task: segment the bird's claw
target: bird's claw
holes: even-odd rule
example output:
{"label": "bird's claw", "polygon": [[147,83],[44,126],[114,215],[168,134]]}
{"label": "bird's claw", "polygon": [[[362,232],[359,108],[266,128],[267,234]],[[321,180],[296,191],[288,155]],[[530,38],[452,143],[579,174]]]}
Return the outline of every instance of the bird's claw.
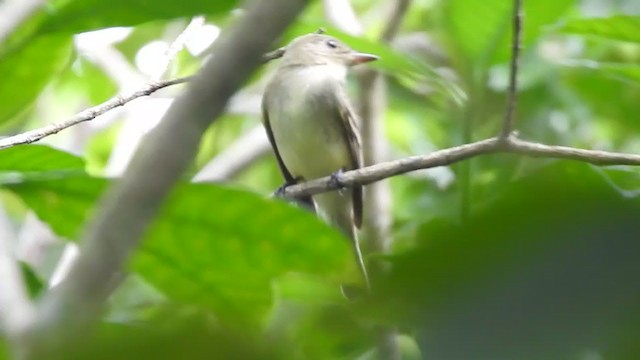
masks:
{"label": "bird's claw", "polygon": [[284,191],[287,187],[288,186],[287,183],[284,183],[274,191],[273,196],[277,197],[278,198],[283,198],[284,196]]}
{"label": "bird's claw", "polygon": [[293,184],[291,184],[286,182],[285,183],[276,189],[274,193],[274,196],[278,198],[284,198],[286,189],[288,187]]}
{"label": "bird's claw", "polygon": [[304,181],[303,177],[298,177],[292,180],[286,180],[284,184],[277,188],[273,194],[274,197],[284,198],[286,197],[285,195],[286,189],[290,186],[298,184],[300,181]]}
{"label": "bird's claw", "polygon": [[329,187],[333,189],[337,189],[340,194],[344,193],[343,192],[346,187],[340,180],[340,176],[344,173],[343,169],[339,169],[339,170],[331,174],[330,177],[329,183]]}

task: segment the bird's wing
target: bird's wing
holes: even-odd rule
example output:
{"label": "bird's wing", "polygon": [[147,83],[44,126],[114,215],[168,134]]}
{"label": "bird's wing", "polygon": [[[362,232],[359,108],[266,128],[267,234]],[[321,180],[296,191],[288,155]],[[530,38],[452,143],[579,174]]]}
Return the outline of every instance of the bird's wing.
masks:
{"label": "bird's wing", "polygon": [[[262,100],[262,122],[275,155],[277,162],[285,180],[285,186],[295,184],[299,181],[289,171],[286,167],[281,157],[270,124],[266,98]],[[297,202],[304,207],[313,212],[315,209],[311,196],[305,196],[297,198]]]}
{"label": "bird's wing", "polygon": [[296,180],[291,174],[286,167],[279,153],[277,145],[270,125],[269,116],[267,106],[267,99],[265,98],[262,102],[262,119],[263,125],[265,129],[270,143],[274,152],[280,169],[284,177],[287,184],[295,184]]}
{"label": "bird's wing", "polygon": [[[352,170],[361,168],[363,163],[359,133],[357,121],[357,116],[352,107],[345,89],[342,84],[333,84],[334,91],[329,92],[332,96],[332,100],[335,101],[335,107],[338,111],[336,118],[340,123],[346,142],[347,142],[351,161],[350,168]],[[363,190],[361,185],[352,186],[354,224],[357,228],[361,228],[363,209]]]}

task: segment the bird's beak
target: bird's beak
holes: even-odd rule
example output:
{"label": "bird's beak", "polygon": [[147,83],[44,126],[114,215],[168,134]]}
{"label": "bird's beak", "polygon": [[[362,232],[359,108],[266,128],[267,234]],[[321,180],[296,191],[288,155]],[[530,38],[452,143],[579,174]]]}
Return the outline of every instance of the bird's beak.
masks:
{"label": "bird's beak", "polygon": [[363,53],[353,52],[349,57],[349,65],[351,66],[368,62],[377,60],[379,57],[375,55]]}

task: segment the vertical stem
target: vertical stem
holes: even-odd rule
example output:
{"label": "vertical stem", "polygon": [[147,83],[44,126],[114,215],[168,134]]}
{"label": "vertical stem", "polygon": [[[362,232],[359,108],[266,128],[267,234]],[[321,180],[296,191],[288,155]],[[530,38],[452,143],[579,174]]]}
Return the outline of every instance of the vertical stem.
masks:
{"label": "vertical stem", "polygon": [[503,139],[508,137],[513,130],[514,120],[514,115],[517,103],[517,85],[519,66],[521,45],[523,17],[522,4],[522,0],[514,0],[513,15],[512,52],[510,67],[509,82],[507,98],[507,107],[502,130],[501,136]]}

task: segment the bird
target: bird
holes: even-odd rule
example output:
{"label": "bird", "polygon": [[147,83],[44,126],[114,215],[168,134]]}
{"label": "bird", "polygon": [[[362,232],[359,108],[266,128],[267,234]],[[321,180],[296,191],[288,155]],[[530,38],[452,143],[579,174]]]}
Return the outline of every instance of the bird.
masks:
{"label": "bird", "polygon": [[[377,56],[356,51],[334,37],[324,34],[313,33],[297,37],[286,46],[281,60],[274,74],[266,86],[262,102],[262,121],[280,169],[285,180],[285,186],[326,176],[334,176],[343,171],[353,170],[362,167],[362,156],[358,128],[358,117],[349,99],[346,88],[347,73],[351,66],[377,60]],[[349,188],[313,195],[311,200],[318,216],[330,225],[338,229],[350,239],[357,264],[369,289],[369,278],[358,240],[356,228],[361,228],[363,213],[363,190],[361,184]]]}

